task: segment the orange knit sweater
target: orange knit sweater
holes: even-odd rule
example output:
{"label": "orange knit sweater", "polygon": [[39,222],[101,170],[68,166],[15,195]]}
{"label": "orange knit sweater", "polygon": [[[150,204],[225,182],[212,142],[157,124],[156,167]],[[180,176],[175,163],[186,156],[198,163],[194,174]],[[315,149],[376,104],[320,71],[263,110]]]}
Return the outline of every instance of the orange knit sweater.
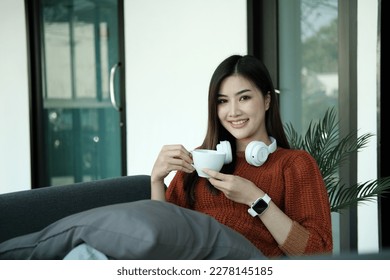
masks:
{"label": "orange knit sweater", "polygon": [[[248,206],[234,202],[225,197],[223,193],[213,194],[206,188],[207,180],[201,177],[195,191],[195,205],[194,210],[210,215],[220,222],[239,232],[252,242],[265,256],[272,258],[287,255],[293,256],[302,255],[331,253],[333,248],[330,209],[328,195],[318,166],[313,157],[303,150],[292,150],[279,148],[270,155],[266,163],[259,167],[252,166],[247,163],[243,153],[239,153],[234,174],[245,178],[251,181],[269,195],[274,203],[288,216],[293,220],[293,226],[284,244],[278,245],[270,233],[258,217],[254,218],[247,213]],[[183,187],[183,173],[177,172],[170,184],[166,193],[167,201],[188,208]]]}

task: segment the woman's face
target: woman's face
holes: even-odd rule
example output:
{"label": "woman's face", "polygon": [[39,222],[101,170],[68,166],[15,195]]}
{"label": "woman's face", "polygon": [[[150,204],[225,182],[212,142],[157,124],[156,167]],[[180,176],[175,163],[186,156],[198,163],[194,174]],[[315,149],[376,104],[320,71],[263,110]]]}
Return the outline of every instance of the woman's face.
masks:
{"label": "woman's face", "polygon": [[228,77],[221,83],[220,90],[218,94],[218,104],[217,110],[219,119],[224,128],[232,134],[237,139],[237,151],[244,151],[248,143],[255,140],[268,142],[268,136],[265,124],[265,112],[269,109],[270,101],[270,95],[268,94],[265,98],[259,89],[255,85],[245,78],[239,75],[233,75]]}

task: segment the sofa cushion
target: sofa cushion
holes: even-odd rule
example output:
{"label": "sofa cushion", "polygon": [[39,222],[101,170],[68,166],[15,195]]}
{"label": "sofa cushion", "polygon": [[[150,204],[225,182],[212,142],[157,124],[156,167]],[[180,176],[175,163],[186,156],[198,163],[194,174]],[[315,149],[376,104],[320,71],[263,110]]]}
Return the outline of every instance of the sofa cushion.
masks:
{"label": "sofa cushion", "polygon": [[256,247],[240,234],[221,224],[210,216],[169,203],[165,202],[149,200],[143,200],[134,202],[117,204],[95,208],[66,217],[37,232],[12,239],[0,244],[0,259],[61,259],[74,248],[84,242],[112,259],[247,259],[258,259],[263,257]]}

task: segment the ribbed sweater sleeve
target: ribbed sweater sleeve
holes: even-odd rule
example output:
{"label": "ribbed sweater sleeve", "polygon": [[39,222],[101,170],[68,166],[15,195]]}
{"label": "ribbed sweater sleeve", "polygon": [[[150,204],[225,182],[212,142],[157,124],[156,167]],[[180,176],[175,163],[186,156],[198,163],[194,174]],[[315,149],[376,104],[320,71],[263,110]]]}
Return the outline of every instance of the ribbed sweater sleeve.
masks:
{"label": "ribbed sweater sleeve", "polygon": [[283,245],[279,246],[282,251],[287,255],[302,255],[305,253],[305,249],[310,235],[310,232],[300,225],[297,222],[293,221],[292,227],[286,240]]}
{"label": "ribbed sweater sleeve", "polygon": [[283,205],[284,211],[295,223],[294,223],[286,241],[279,247],[288,255],[316,254],[323,253],[330,253],[332,249],[332,239],[330,209],[329,199],[324,182],[317,164],[312,156],[310,156],[307,152],[301,151],[292,156],[286,164],[284,171],[285,190],[284,195],[285,197]]}

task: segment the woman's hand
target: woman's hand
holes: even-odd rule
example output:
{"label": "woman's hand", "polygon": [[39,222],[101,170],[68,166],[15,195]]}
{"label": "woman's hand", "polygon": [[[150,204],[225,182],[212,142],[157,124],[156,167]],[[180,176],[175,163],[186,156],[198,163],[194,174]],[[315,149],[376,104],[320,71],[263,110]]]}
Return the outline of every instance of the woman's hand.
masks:
{"label": "woman's hand", "polygon": [[167,145],[163,146],[155,162],[151,175],[151,182],[163,182],[166,176],[168,176],[170,172],[176,170],[191,173],[195,170],[192,165],[193,161],[190,152],[185,149],[182,145]]}
{"label": "woman's hand", "polygon": [[216,188],[224,193],[226,197],[233,201],[240,203],[245,204],[249,206],[259,197],[264,196],[265,193],[260,189],[252,182],[244,178],[238,176],[225,174],[215,171],[209,169],[205,169],[204,172],[210,176],[209,180],[212,185]]}

